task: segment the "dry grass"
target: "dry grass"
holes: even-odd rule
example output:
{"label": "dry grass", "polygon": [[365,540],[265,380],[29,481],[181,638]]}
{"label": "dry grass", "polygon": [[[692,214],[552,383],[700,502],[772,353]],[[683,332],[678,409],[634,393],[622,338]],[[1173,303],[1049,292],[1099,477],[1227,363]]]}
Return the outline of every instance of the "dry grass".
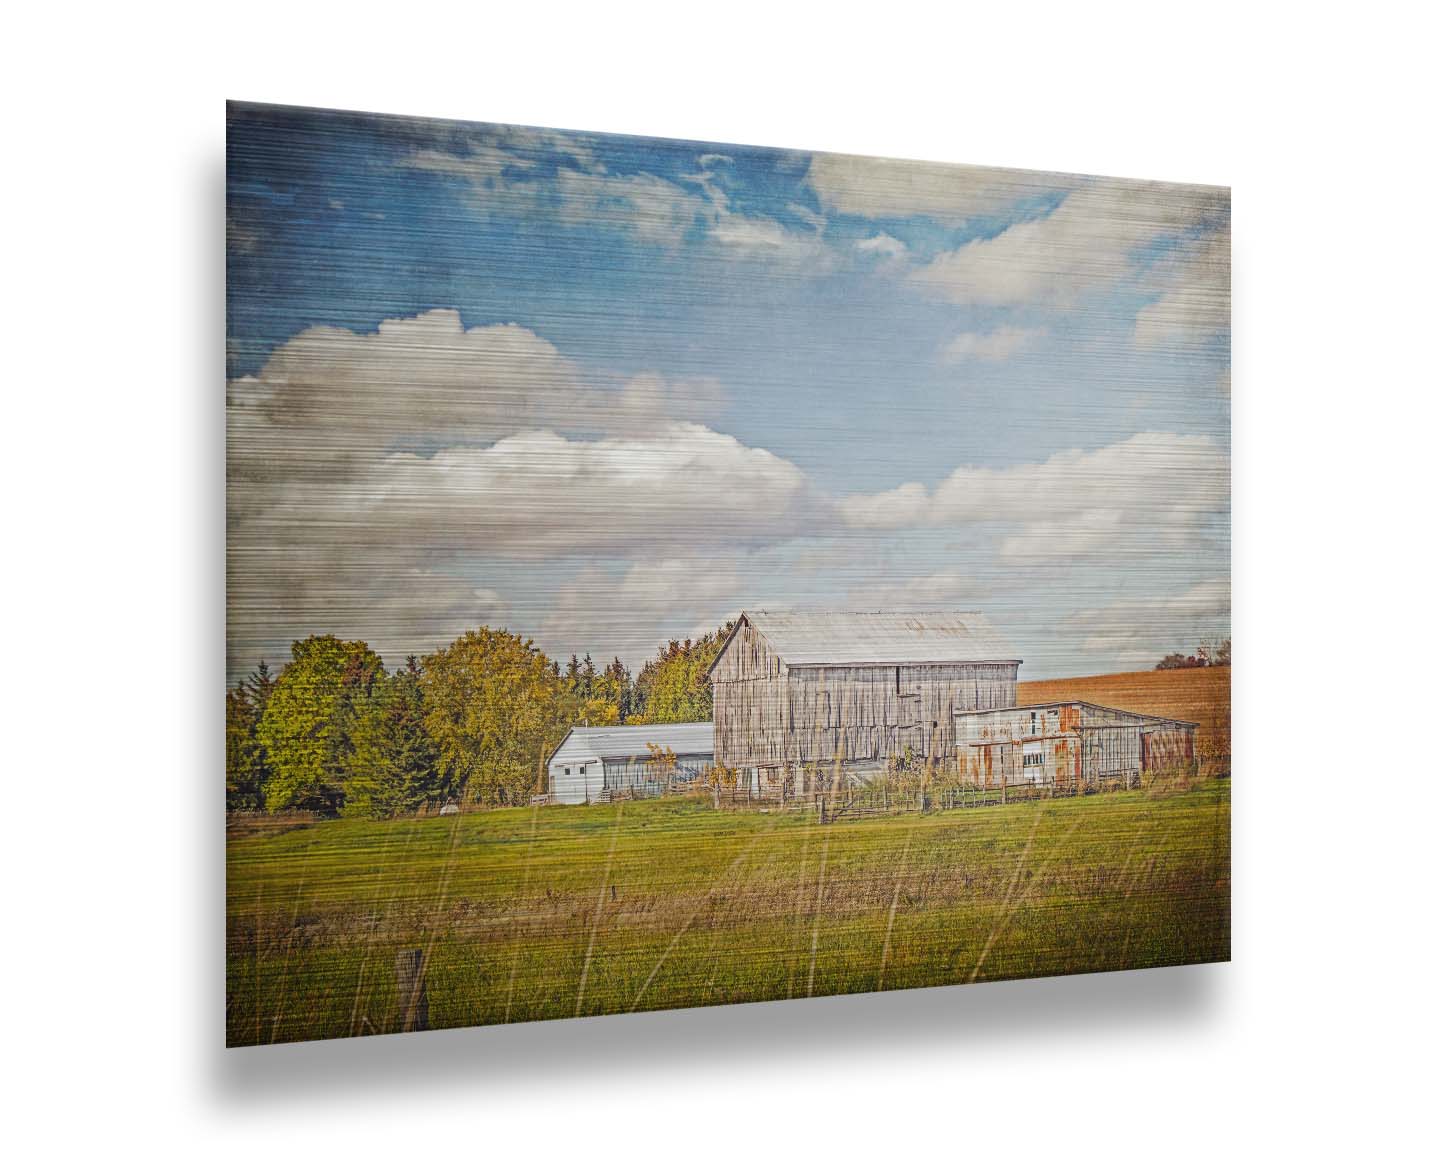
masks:
{"label": "dry grass", "polygon": [[714,811],[704,800],[669,798],[616,806],[497,811],[376,823],[341,819],[294,831],[231,840],[227,868],[227,1038],[232,1045],[353,1035],[402,1027],[393,973],[397,950],[424,948],[432,1027],[725,1003],[1228,959],[1229,952],[1229,784],[1213,780],[1177,796],[1133,792],[815,825],[813,814]]}

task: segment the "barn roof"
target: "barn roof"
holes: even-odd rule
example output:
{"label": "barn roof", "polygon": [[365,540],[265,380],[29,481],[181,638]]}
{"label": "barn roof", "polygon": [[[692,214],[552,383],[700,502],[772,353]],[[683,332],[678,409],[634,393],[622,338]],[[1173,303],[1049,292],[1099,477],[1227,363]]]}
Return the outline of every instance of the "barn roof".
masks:
{"label": "barn roof", "polygon": [[561,756],[566,760],[591,758],[612,759],[645,758],[651,755],[647,745],[652,744],[668,749],[678,755],[714,755],[714,722],[696,723],[573,727],[547,761],[547,765]]}
{"label": "barn roof", "polygon": [[731,637],[746,619],[765,639],[773,651],[789,666],[833,666],[965,663],[1021,663],[1008,643],[980,613],[946,611],[897,613],[828,611],[758,611],[743,613]]}
{"label": "barn roof", "polygon": [[1146,724],[1159,723],[1197,729],[1198,723],[1175,718],[1140,713],[1082,700],[1060,700],[997,708],[977,709],[954,708],[954,715],[992,715],[1002,713],[1014,713],[1033,712],[1067,706],[1108,713],[1138,722],[1135,726]]}

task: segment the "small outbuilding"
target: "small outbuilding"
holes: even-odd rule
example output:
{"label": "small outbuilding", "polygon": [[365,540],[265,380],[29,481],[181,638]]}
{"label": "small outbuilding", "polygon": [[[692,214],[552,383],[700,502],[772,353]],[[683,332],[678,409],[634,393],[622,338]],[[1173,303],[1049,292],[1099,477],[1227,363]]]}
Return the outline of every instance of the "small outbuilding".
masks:
{"label": "small outbuilding", "polygon": [[1129,712],[1081,701],[1068,701],[1020,707],[955,712],[957,767],[961,778],[981,786],[1032,784],[1071,789],[1112,785],[1131,787],[1138,785],[1143,775],[1191,770],[1195,766],[1195,723]]}
{"label": "small outbuilding", "polygon": [[670,785],[691,782],[714,764],[714,725],[710,722],[671,724],[572,727],[547,762],[550,801],[562,804],[605,802],[614,798],[661,795]]}

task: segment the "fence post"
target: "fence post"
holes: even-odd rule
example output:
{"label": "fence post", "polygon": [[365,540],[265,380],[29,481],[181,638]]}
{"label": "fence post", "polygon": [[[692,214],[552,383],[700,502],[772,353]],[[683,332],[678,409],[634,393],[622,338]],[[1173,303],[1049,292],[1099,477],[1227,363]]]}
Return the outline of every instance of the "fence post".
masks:
{"label": "fence post", "polygon": [[404,1032],[428,1029],[428,998],[423,971],[423,951],[419,949],[403,949],[396,953],[395,965],[397,992],[398,1030]]}
{"label": "fence post", "polygon": [[819,798],[818,817],[818,822],[822,825],[826,823],[826,800],[823,795]]}

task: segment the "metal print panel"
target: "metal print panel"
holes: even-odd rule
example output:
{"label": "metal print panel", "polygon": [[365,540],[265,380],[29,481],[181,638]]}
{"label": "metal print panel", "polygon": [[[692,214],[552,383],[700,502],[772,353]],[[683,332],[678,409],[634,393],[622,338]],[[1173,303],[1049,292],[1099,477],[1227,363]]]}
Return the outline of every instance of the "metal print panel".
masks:
{"label": "metal print panel", "polygon": [[227,1043],[242,1045],[1216,961],[1230,957],[1230,471],[1229,192],[1220,188],[240,104],[227,110]]}

